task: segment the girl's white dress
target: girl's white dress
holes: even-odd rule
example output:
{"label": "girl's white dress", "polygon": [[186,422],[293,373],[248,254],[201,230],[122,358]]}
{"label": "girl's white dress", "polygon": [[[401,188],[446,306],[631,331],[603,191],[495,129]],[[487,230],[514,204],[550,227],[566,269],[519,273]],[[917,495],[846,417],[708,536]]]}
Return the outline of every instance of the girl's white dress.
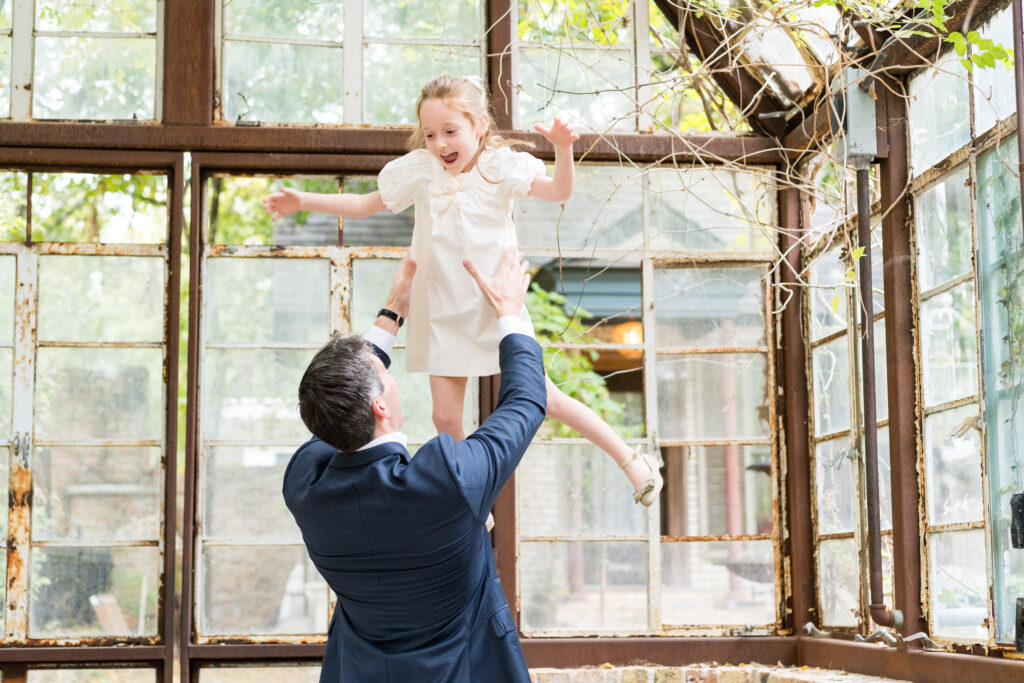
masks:
{"label": "girl's white dress", "polygon": [[[505,251],[518,243],[512,217],[513,200],[527,195],[534,179],[546,171],[543,162],[528,154],[503,147],[483,150],[473,170],[452,176],[427,149],[417,149],[387,164],[378,175],[378,186],[385,206],[396,214],[415,203],[415,219],[411,250],[417,269],[412,288],[407,334],[406,370],[442,376],[474,377],[498,373],[498,332],[495,314],[463,266],[463,259],[470,259],[484,275],[492,275]],[[518,316],[525,322],[530,323],[525,305]]]}

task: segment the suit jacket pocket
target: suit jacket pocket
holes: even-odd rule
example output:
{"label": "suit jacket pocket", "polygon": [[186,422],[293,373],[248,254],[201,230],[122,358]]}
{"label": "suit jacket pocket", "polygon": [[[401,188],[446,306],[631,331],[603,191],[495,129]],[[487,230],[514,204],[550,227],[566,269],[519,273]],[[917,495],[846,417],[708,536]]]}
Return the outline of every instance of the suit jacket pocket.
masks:
{"label": "suit jacket pocket", "polygon": [[500,638],[504,637],[508,633],[516,629],[515,623],[508,607],[503,605],[489,619],[490,625],[495,635]]}

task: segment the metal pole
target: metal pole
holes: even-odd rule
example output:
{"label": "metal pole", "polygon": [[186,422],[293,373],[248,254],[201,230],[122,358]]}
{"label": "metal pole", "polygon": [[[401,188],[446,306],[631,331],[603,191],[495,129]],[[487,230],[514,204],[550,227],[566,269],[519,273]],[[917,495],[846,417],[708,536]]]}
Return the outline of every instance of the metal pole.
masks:
{"label": "metal pole", "polygon": [[891,627],[901,627],[901,618],[884,604],[881,562],[881,546],[878,484],[877,422],[875,396],[875,372],[871,256],[870,213],[870,186],[869,167],[856,169],[856,181],[858,216],[858,241],[863,253],[858,262],[860,290],[860,308],[862,327],[860,335],[861,345],[866,492],[870,597],[869,607],[872,619],[880,626]]}

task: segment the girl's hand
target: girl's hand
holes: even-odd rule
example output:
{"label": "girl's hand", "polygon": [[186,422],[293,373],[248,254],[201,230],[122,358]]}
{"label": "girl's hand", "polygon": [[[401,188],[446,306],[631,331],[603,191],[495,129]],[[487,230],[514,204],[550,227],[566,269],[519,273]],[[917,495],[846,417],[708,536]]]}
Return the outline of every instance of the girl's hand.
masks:
{"label": "girl's hand", "polygon": [[302,204],[301,193],[291,188],[284,187],[279,192],[264,196],[262,201],[266,212],[275,221],[281,218],[302,210]]}
{"label": "girl's hand", "polygon": [[539,125],[535,125],[535,130],[551,143],[556,148],[570,148],[573,143],[579,139],[579,135],[574,133],[572,129],[564,122],[560,119],[556,117],[551,127],[546,129]]}

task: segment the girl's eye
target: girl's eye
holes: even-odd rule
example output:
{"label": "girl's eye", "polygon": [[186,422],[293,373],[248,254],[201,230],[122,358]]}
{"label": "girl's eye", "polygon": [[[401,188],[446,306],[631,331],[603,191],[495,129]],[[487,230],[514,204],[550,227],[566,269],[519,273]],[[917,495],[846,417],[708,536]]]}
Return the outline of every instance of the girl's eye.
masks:
{"label": "girl's eye", "polygon": [[447,131],[447,134],[452,135],[456,133],[457,131],[454,129]]}

